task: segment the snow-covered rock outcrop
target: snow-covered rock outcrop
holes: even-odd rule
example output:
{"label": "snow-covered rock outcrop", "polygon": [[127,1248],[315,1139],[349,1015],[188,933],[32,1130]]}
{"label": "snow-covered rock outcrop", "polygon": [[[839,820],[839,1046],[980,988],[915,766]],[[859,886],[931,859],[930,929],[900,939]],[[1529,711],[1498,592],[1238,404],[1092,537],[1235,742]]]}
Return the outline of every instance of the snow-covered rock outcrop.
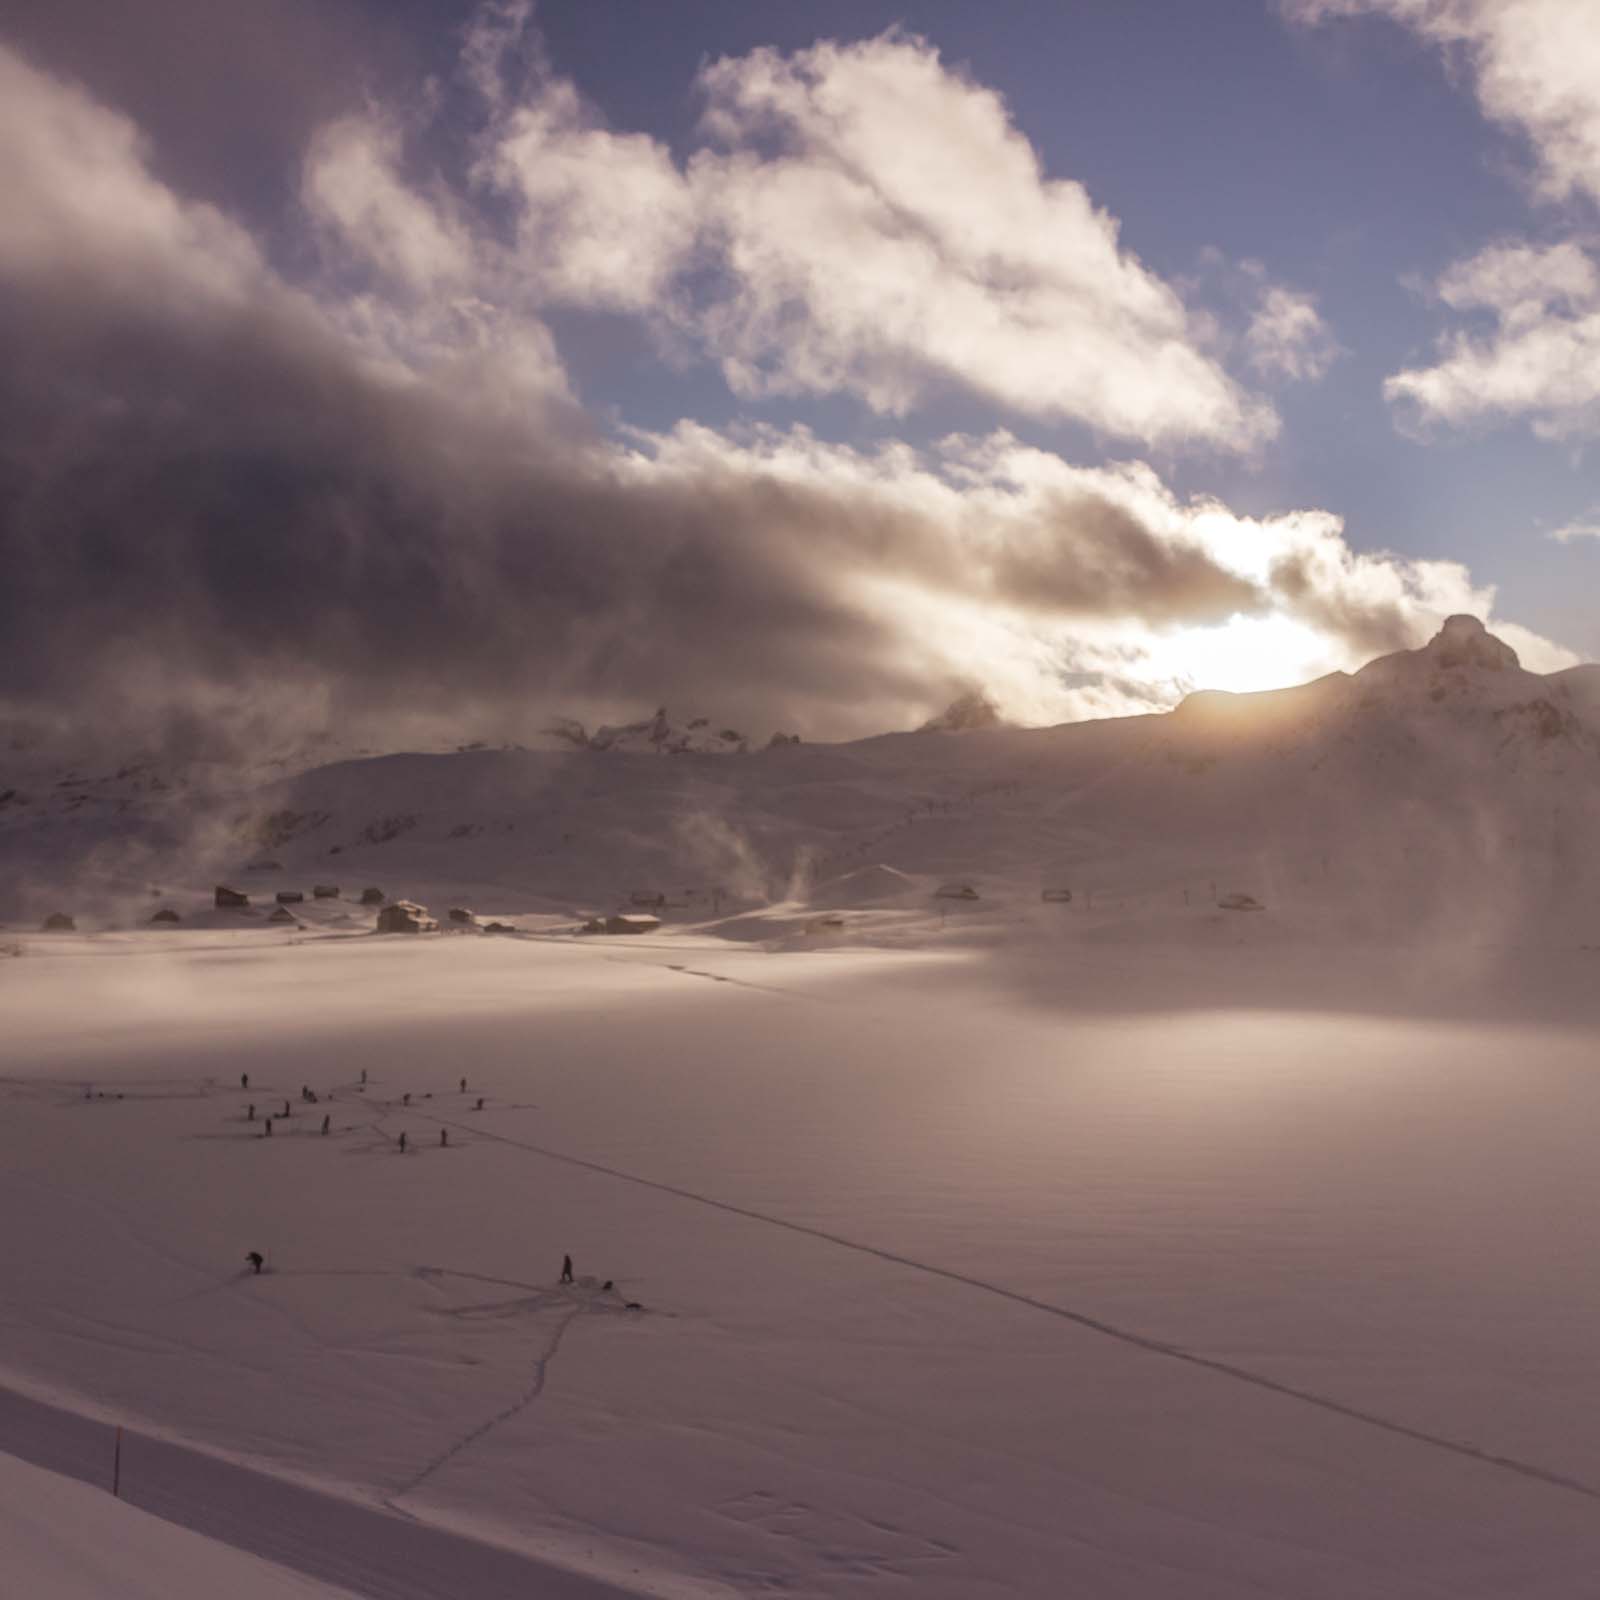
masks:
{"label": "snow-covered rock outcrop", "polygon": [[745,754],[750,746],[747,737],[737,730],[715,727],[710,718],[696,717],[683,724],[674,723],[663,706],[650,718],[624,725],[602,725],[591,733],[577,719],[557,718],[545,732],[578,748],[606,751],[670,754]]}
{"label": "snow-covered rock outcrop", "polygon": [[923,723],[919,732],[962,732],[1006,726],[1005,721],[996,705],[983,690],[973,689],[958,696],[943,712]]}

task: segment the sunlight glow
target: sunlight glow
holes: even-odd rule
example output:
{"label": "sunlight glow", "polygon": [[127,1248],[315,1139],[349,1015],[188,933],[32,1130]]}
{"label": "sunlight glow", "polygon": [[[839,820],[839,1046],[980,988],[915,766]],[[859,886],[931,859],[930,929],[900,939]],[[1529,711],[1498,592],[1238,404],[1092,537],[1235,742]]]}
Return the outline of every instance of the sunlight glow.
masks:
{"label": "sunlight glow", "polygon": [[1178,629],[1169,634],[1153,654],[1174,680],[1195,689],[1217,689],[1235,692],[1251,692],[1297,685],[1346,665],[1330,647],[1330,642],[1305,624],[1280,615],[1260,617],[1236,616],[1219,627]]}

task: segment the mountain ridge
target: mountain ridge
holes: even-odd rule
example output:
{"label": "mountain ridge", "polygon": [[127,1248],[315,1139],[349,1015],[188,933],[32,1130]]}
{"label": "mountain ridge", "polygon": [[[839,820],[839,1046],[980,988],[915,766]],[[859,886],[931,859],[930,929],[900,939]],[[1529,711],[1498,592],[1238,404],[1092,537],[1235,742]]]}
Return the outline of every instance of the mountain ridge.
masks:
{"label": "mountain ridge", "polygon": [[[1245,695],[1197,691],[1171,712],[1026,729],[1000,726],[908,731],[838,744],[784,744],[730,758],[686,750],[663,762],[624,748],[492,749],[358,756],[219,792],[150,788],[95,802],[85,786],[58,791],[55,807],[0,806],[0,916],[29,920],[68,897],[114,922],[157,897],[187,915],[215,879],[239,879],[266,854],[275,863],[273,887],[352,877],[416,899],[474,904],[511,915],[577,916],[624,906],[636,892],[676,901],[683,921],[774,906],[840,908],[840,879],[868,865],[885,869],[873,882],[914,884],[899,897],[907,915],[948,879],[973,886],[982,913],[1034,903],[1044,889],[1071,885],[1125,904],[1196,910],[1230,890],[1251,895],[1277,917],[1358,937],[1399,928],[1584,927],[1600,895],[1587,861],[1600,817],[1600,667],[1535,675],[1475,619],[1457,618],[1424,646],[1290,688]],[[653,751],[667,719],[640,724]]]}

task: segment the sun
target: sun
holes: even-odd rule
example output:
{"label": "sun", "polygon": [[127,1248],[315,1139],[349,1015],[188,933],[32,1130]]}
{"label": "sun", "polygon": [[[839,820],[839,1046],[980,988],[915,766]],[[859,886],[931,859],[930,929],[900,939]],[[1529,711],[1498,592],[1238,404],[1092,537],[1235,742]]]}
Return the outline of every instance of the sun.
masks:
{"label": "sun", "polygon": [[1335,656],[1327,640],[1305,624],[1281,615],[1260,617],[1236,616],[1220,626],[1180,628],[1165,636],[1154,652],[1156,660],[1174,679],[1194,689],[1216,689],[1242,693],[1282,688],[1308,681],[1344,665]]}

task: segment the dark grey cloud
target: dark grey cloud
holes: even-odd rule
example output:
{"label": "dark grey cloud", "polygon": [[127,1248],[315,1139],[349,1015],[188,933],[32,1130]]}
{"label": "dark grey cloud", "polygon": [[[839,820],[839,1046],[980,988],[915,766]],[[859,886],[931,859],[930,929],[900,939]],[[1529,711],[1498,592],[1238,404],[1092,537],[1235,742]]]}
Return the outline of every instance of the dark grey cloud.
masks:
{"label": "dark grey cloud", "polygon": [[[751,685],[777,685],[796,698],[848,696],[884,642],[882,631],[840,603],[796,548],[750,524],[773,509],[715,484],[642,488],[618,480],[580,419],[556,406],[530,426],[504,427],[425,388],[388,386],[362,374],[337,346],[315,344],[292,318],[252,314],[201,322],[128,314],[85,299],[81,281],[59,296],[0,299],[0,335],[13,355],[0,374],[0,407],[8,420],[0,453],[0,559],[12,578],[0,591],[0,671],[14,696],[84,702],[112,692],[131,662],[152,662],[169,681],[188,676],[241,684],[266,673],[331,680],[355,706],[569,694],[640,701],[663,691],[749,700]],[[879,665],[872,675],[903,693],[916,693]]]}
{"label": "dark grey cloud", "polygon": [[[356,162],[353,216],[379,218],[421,266],[386,298],[381,273],[356,292],[309,272],[297,285],[266,260],[253,232],[159,180],[129,123],[0,46],[0,182],[9,200],[0,253],[0,710],[190,729],[220,706],[247,724],[286,704],[341,718],[460,714],[514,733],[558,710],[596,717],[670,701],[751,726],[840,734],[908,722],[938,708],[958,681],[1065,710],[1071,681],[1114,673],[1134,687],[1105,709],[1126,709],[1162,630],[1287,607],[1345,641],[1420,630],[1407,574],[1378,566],[1354,575],[1330,521],[1244,529],[1221,508],[1181,506],[1146,468],[1082,470],[998,436],[919,457],[903,449],[869,456],[788,432],[726,436],[688,426],[634,447],[603,434],[570,396],[536,307],[501,292],[511,272],[450,206],[436,211]],[[1246,578],[1205,529],[1214,522],[1246,544],[1283,547],[1269,581]],[[323,104],[311,90],[281,125],[291,143]],[[1151,700],[1174,674],[1150,667]],[[240,29],[240,12],[224,7],[218,27]],[[193,16],[174,0],[161,26]]]}
{"label": "dark grey cloud", "polygon": [[1235,615],[1263,610],[1268,598],[1258,586],[1225,566],[1198,544],[1165,539],[1126,507],[1105,498],[1082,494],[1056,497],[1046,506],[1039,537],[1027,546],[1007,550],[997,565],[997,588],[1011,602],[1056,612],[1137,616],[1156,624],[1181,620],[1193,624],[1220,623]]}
{"label": "dark grey cloud", "polygon": [[1343,589],[1328,583],[1313,554],[1299,550],[1274,559],[1269,579],[1272,590],[1294,606],[1303,620],[1344,640],[1358,656],[1366,659],[1417,645],[1415,613],[1406,606],[1404,596],[1376,596],[1364,589]]}
{"label": "dark grey cloud", "polygon": [[149,138],[154,172],[183,192],[273,215],[291,193],[304,142],[314,127],[375,97],[414,96],[435,56],[449,55],[474,7],[441,0],[161,0],[109,3],[104,0],[7,0],[3,19],[4,39],[43,69],[83,85],[100,101],[131,116]]}

